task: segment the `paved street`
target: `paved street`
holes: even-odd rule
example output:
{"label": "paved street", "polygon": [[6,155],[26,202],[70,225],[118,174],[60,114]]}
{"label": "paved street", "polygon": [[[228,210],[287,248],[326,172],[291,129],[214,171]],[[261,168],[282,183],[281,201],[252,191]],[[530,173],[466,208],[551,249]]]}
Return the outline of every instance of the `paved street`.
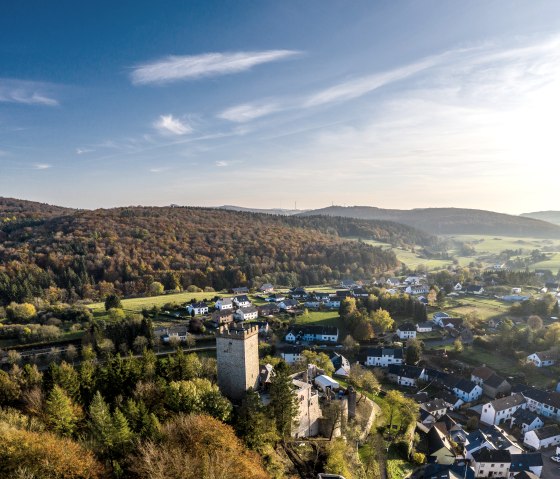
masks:
{"label": "paved street", "polygon": [[556,447],[553,447],[546,450],[541,451],[543,458],[543,471],[540,479],[556,479],[560,477],[560,463],[557,463],[550,460],[550,456],[556,455]]}

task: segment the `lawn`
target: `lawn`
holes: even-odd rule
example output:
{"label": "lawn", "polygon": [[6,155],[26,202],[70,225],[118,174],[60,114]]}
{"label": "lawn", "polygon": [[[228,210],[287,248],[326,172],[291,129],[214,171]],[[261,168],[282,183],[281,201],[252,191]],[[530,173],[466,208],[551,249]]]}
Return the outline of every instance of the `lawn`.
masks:
{"label": "lawn", "polygon": [[296,320],[296,324],[308,325],[313,324],[317,324],[329,326],[339,326],[339,316],[338,311],[315,311],[309,310],[307,315],[301,315],[297,316]]}
{"label": "lawn", "polygon": [[511,305],[493,298],[487,298],[471,296],[461,296],[455,299],[447,299],[446,307],[444,309],[447,313],[454,316],[457,315],[464,316],[470,313],[476,313],[480,319],[485,321],[490,318],[502,315],[507,314]]}

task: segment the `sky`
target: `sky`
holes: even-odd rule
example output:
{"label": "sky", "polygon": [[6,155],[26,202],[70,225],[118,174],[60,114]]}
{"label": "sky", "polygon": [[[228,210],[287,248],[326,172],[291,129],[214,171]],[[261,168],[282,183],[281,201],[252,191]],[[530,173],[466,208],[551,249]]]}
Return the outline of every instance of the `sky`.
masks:
{"label": "sky", "polygon": [[258,1],[56,1],[4,2],[0,16],[0,195],[81,208],[169,204],[215,206],[226,204],[260,208],[318,208],[330,205],[367,205],[385,208],[456,207],[485,209],[515,214],[560,208],[557,194],[560,177],[560,1],[505,1],[352,1],[306,0]]}

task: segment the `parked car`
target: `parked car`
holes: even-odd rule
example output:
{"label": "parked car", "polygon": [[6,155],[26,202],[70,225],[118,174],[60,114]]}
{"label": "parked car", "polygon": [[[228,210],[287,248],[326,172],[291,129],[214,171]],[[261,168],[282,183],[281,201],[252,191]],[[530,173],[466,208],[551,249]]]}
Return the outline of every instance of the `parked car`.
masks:
{"label": "parked car", "polygon": [[555,462],[560,463],[560,455],[555,455],[557,456],[551,456],[550,459]]}

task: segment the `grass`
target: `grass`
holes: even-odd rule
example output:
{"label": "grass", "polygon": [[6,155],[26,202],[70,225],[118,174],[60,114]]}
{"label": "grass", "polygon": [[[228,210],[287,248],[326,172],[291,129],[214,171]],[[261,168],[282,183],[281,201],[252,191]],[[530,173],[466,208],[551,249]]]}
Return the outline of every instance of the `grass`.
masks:
{"label": "grass", "polygon": [[516,250],[521,248],[528,253],[535,249],[541,249],[547,247],[553,247],[560,251],[560,241],[556,240],[551,240],[539,238],[523,237],[515,237],[488,235],[453,235],[448,238],[464,242],[471,243],[477,253],[497,254],[504,250],[509,249]]}
{"label": "grass", "polygon": [[394,447],[390,447],[386,464],[387,479],[402,479],[407,477],[411,475],[414,469],[414,466],[406,460],[402,459]]}
{"label": "grass", "polygon": [[313,311],[309,310],[307,315],[301,315],[297,316],[296,320],[296,324],[306,325],[317,324],[328,326],[338,326],[340,318],[338,312],[339,311]]}
{"label": "grass", "polygon": [[470,313],[475,313],[481,320],[486,321],[490,318],[507,314],[511,305],[502,302],[497,299],[471,296],[461,296],[455,299],[447,299],[446,307],[444,309],[448,314],[464,316]]}

